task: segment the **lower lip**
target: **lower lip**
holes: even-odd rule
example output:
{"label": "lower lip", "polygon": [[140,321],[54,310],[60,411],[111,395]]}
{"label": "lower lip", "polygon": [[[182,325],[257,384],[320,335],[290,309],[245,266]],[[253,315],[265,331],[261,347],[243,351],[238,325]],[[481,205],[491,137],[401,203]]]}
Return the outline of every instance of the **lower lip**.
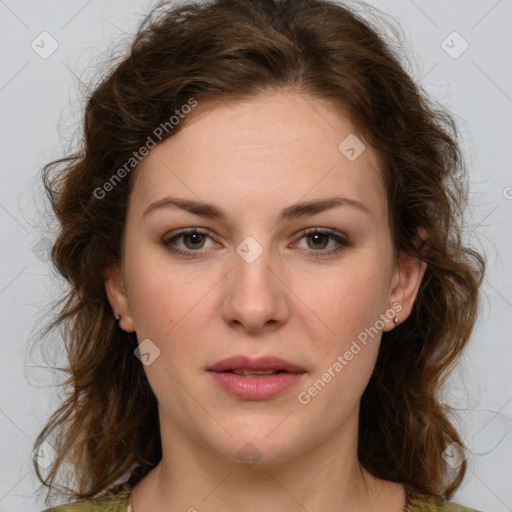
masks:
{"label": "lower lip", "polygon": [[292,373],[284,372],[278,374],[248,377],[228,372],[218,372],[210,371],[215,382],[222,388],[230,394],[236,397],[246,400],[263,400],[272,398],[279,395],[294,386],[301,380],[305,373]]}

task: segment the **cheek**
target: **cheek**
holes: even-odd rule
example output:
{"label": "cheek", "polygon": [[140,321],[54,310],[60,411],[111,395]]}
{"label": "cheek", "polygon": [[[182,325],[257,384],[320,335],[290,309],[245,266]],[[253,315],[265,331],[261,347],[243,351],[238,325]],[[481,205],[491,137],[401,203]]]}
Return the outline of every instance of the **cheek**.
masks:
{"label": "cheek", "polygon": [[[313,275],[307,279],[303,277],[294,284],[294,291],[307,307],[300,317],[306,323],[312,338],[322,345],[319,349],[325,352],[330,352],[334,347],[338,350],[342,349],[366,329],[374,325],[380,314],[385,312],[387,302],[387,269],[374,258],[359,257],[347,260],[334,271],[328,273]],[[326,344],[326,338],[332,341]]]}
{"label": "cheek", "polygon": [[[133,258],[129,275],[134,276],[131,283],[130,306],[139,343],[148,338],[160,349],[160,356],[155,362],[157,367],[164,367],[174,375],[181,375],[185,368],[198,375],[202,373],[205,345],[214,346],[220,342],[214,338],[219,330],[211,328],[219,323],[218,293],[217,289],[222,273],[211,272],[199,273],[191,266],[187,269],[181,269],[160,264],[150,265],[150,258]],[[152,364],[146,368],[151,383],[158,375]],[[168,374],[160,376],[168,382]]]}
{"label": "cheek", "polygon": [[[310,314],[304,325],[307,336],[311,341],[315,362],[312,373],[306,384],[299,391],[298,402],[303,405],[305,414],[322,417],[324,422],[323,428],[333,428],[344,420],[345,416],[356,406],[371,376],[378,352],[381,337],[380,330],[375,330],[375,325],[383,311],[387,290],[380,274],[382,270],[378,265],[363,265],[361,260],[361,266],[353,265],[324,280],[316,280],[318,287],[309,289],[308,304],[315,313],[315,317]],[[305,285],[301,293],[306,294],[308,289]]]}
{"label": "cheek", "polygon": [[215,283],[214,276],[199,276],[197,272],[169,265],[165,259],[157,258],[149,251],[134,251],[130,260],[126,262],[126,274],[131,276],[130,289],[130,308],[136,327],[139,336],[152,337],[162,339],[175,331],[183,328],[189,318],[196,316],[201,309],[201,303]]}

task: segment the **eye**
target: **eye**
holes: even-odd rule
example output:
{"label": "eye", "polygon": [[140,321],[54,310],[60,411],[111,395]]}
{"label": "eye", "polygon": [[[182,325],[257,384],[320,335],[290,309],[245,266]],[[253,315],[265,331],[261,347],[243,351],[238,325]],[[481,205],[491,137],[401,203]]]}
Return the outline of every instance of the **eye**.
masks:
{"label": "eye", "polygon": [[[205,243],[205,238],[209,238],[209,232],[200,228],[190,228],[188,229],[182,230],[178,233],[162,242],[167,249],[173,253],[190,258],[202,256]],[[177,248],[176,241],[182,239],[185,246],[185,250],[178,247]]]}
{"label": "eye", "polygon": [[[311,240],[311,243],[307,243],[310,255],[316,258],[327,257],[335,255],[341,252],[351,244],[347,236],[341,233],[327,229],[319,228],[309,228],[303,231],[299,239],[299,240],[306,239],[307,241]],[[329,245],[329,241],[333,243],[333,247],[328,250],[323,250]]]}
{"label": "eye", "polygon": [[[327,229],[319,228],[308,228],[301,233],[299,240],[305,239],[312,242],[306,244],[309,246],[305,249],[309,256],[317,258],[334,256],[344,250],[350,243],[348,237],[341,233]],[[175,254],[188,258],[202,257],[209,247],[205,247],[206,239],[212,239],[209,235],[209,231],[201,228],[189,228],[180,231],[169,238],[165,239],[162,244],[166,249]],[[329,241],[334,245],[328,250],[323,250],[329,246]],[[184,248],[177,246],[180,239],[183,244]]]}

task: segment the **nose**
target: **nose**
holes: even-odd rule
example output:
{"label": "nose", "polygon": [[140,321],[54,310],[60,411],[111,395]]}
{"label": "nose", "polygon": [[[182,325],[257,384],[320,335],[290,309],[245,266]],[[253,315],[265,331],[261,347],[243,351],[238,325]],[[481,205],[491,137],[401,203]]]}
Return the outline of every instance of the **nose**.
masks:
{"label": "nose", "polygon": [[233,261],[234,265],[226,277],[226,288],[223,305],[223,318],[230,326],[253,333],[277,329],[287,321],[290,313],[287,298],[289,291],[284,278],[276,263],[271,261],[271,255],[269,250],[264,250],[253,262],[234,252]]}

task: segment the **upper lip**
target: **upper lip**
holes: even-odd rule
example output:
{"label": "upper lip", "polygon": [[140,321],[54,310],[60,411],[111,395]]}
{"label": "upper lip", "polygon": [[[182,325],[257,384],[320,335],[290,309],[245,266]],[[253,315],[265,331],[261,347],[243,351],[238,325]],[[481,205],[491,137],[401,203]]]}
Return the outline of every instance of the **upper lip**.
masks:
{"label": "upper lip", "polygon": [[294,373],[302,373],[306,371],[301,367],[283,359],[271,356],[265,356],[253,358],[242,355],[237,355],[222,360],[209,367],[208,370],[217,372],[221,372],[231,370],[258,370],[262,371],[267,370],[281,370]]}

